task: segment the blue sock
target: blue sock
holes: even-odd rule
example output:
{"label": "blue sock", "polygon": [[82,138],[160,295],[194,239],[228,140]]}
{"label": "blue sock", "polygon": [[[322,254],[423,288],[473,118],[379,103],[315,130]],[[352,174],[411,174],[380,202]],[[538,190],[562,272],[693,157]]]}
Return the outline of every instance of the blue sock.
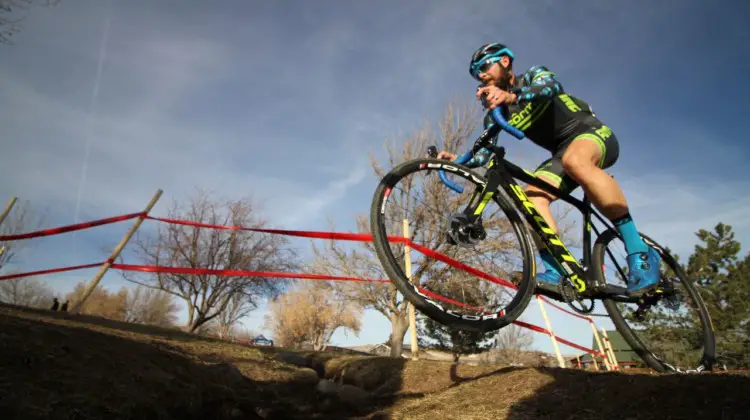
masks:
{"label": "blue sock", "polygon": [[628,212],[624,216],[612,221],[623,238],[625,244],[626,250],[629,255],[636,253],[644,253],[648,251],[648,248],[639,235],[634,222]]}
{"label": "blue sock", "polygon": [[562,275],[561,269],[559,268],[558,264],[552,255],[546,249],[542,249],[539,253],[543,264],[548,271],[553,271],[558,274]]}

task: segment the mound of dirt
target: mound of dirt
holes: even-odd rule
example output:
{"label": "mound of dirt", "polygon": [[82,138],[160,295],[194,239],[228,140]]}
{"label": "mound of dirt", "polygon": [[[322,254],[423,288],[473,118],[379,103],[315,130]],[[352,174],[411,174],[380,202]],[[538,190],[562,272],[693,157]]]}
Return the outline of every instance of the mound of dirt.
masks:
{"label": "mound of dirt", "polygon": [[438,361],[411,361],[404,359],[325,352],[297,352],[275,348],[256,348],[188,334],[180,331],[2,305],[0,309],[0,419],[305,419],[324,418],[395,419],[738,419],[750,418],[750,375],[732,372],[664,375],[640,372],[592,372],[566,369],[455,365]]}

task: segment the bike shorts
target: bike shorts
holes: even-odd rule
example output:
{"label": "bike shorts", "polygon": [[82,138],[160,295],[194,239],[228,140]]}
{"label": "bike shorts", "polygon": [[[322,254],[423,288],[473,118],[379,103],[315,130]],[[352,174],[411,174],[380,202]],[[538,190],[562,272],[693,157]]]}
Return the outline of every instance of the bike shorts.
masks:
{"label": "bike shorts", "polygon": [[579,185],[570,177],[565,172],[562,163],[562,158],[567,148],[575,141],[591,141],[597,144],[601,150],[601,157],[598,163],[598,167],[604,169],[611,167],[617,160],[619,156],[619,145],[616,137],[611,129],[593,117],[589,117],[588,124],[582,124],[582,128],[570,135],[563,141],[560,144],[554,152],[552,157],[546,160],[539,165],[534,172],[534,176],[542,176],[546,182],[550,183],[562,191],[563,193],[568,194],[575,190]]}

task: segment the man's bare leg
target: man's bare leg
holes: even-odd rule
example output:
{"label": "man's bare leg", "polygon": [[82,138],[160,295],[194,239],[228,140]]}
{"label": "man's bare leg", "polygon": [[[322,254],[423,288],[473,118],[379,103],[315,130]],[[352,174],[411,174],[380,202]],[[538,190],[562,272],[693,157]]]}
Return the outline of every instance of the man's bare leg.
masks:
{"label": "man's bare leg", "polygon": [[563,167],[567,175],[579,183],[593,204],[607,217],[613,222],[623,239],[628,255],[628,293],[632,296],[639,296],[657,287],[659,280],[659,267],[660,257],[657,252],[647,246],[640,236],[630,215],[625,197],[616,181],[597,165],[602,152],[601,146],[590,139],[573,140],[562,158]]}
{"label": "man's bare leg", "polygon": [[[527,185],[525,192],[532,203],[550,228],[556,233],[558,230],[556,222],[551,212],[550,207],[551,203],[558,198],[553,195],[532,185]],[[546,270],[544,273],[540,273],[537,277],[537,282],[546,283],[559,284],[562,273],[562,270],[536,234],[532,230],[532,236]],[[537,178],[546,182],[553,186],[558,187],[557,183],[547,178],[543,175],[537,175]]]}
{"label": "man's bare leg", "polygon": [[601,147],[592,140],[574,140],[566,150],[562,158],[563,167],[567,175],[574,179],[582,188],[593,204],[605,216],[621,229],[620,233],[623,235],[628,254],[643,253],[649,250],[638,234],[634,223],[630,217],[627,202],[622,191],[617,182],[613,178],[597,165],[601,157]]}

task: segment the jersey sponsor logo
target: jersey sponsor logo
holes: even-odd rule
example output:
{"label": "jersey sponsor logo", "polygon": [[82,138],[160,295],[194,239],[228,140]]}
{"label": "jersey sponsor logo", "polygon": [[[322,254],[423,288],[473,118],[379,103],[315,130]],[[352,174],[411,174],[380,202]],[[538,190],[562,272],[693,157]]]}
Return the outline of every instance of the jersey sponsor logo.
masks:
{"label": "jersey sponsor logo", "polygon": [[546,110],[549,106],[551,102],[547,101],[540,106],[537,103],[529,102],[519,111],[510,115],[509,122],[511,125],[523,131],[528,129]]}
{"label": "jersey sponsor logo", "polygon": [[533,103],[527,103],[525,107],[518,112],[511,115],[510,121],[509,119],[510,124],[517,127],[521,122],[529,117],[534,108]]}
{"label": "jersey sponsor logo", "polygon": [[612,133],[611,129],[605,125],[602,125],[601,127],[595,130],[596,134],[600,136],[602,139],[606,139],[610,137]]}
{"label": "jersey sponsor logo", "polygon": [[561,99],[561,100],[571,112],[577,112],[581,111],[581,109],[572,99],[569,95],[565,94],[561,94],[557,96]]}

